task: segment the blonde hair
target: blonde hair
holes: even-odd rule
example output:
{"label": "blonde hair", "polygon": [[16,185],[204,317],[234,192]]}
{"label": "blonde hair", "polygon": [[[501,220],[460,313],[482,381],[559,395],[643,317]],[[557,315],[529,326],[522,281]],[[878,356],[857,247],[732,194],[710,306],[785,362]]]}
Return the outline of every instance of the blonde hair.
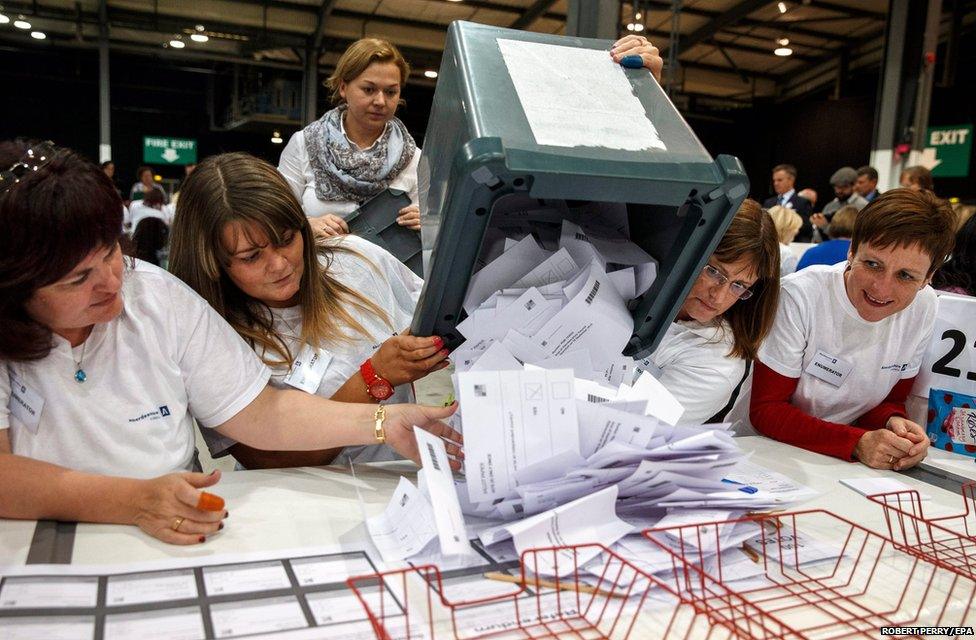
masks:
{"label": "blonde hair", "polygon": [[845,238],[850,238],[853,232],[854,225],[859,211],[856,206],[847,205],[837,210],[831,219],[828,228],[828,234],[832,239]]}
{"label": "blonde hair", "polygon": [[[329,265],[336,252],[356,253],[347,248],[317,245],[303,210],[284,179],[271,164],[245,153],[230,153],[209,157],[184,182],[172,227],[169,269],[198,293],[258,352],[269,366],[292,365],[294,357],[283,338],[274,330],[272,316],[266,303],[247,295],[234,284],[225,271],[230,256],[222,241],[222,231],[231,222],[251,222],[261,229],[275,246],[281,246],[289,231],[300,233],[304,243],[303,256],[304,273],[299,286],[298,298],[302,311],[301,341],[311,345],[353,341],[357,334],[374,339],[347,309],[354,308],[374,314],[390,325],[389,318],[376,304],[329,275]],[[324,268],[320,262],[320,255],[327,262]]]}
{"label": "blonde hair", "polygon": [[802,225],[802,218],[793,210],[779,205],[768,208],[768,212],[774,223],[778,237],[778,241],[782,244],[788,244],[792,242]]}
{"label": "blonde hair", "polygon": [[335,104],[341,104],[345,101],[340,94],[340,87],[352,81],[360,75],[373,63],[393,63],[400,69],[400,89],[404,86],[410,74],[410,66],[406,61],[397,47],[386,40],[375,38],[363,38],[351,44],[341,56],[332,75],[324,83],[330,91],[331,100]]}

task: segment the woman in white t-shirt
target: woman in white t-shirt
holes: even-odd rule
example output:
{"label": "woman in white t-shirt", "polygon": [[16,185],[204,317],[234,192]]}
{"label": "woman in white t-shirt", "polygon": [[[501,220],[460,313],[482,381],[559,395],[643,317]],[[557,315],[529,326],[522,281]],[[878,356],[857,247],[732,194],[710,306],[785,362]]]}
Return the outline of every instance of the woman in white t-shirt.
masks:
{"label": "woman in white t-shirt", "polygon": [[780,256],[780,277],[786,276],[795,271],[799,260],[790,247],[802,225],[802,218],[792,209],[777,205],[769,208],[768,212],[774,223],[778,235]]}
{"label": "woman in white t-shirt", "polygon": [[123,259],[120,249],[122,210],[118,192],[98,166],[67,150],[0,143],[0,166],[13,167],[0,175],[0,387],[0,517],[131,524],[164,541],[179,544],[199,544],[222,527],[227,513],[221,498],[203,491],[218,482],[220,475],[196,473],[193,422],[258,448],[312,450],[385,441],[402,455],[418,460],[413,424],[458,442],[460,436],[439,421],[453,410],[394,404],[381,411],[368,404],[339,404],[305,393],[269,387],[270,372],[233,330],[204,300],[172,275],[145,263]]}
{"label": "woman in white t-shirt", "polygon": [[680,401],[684,409],[681,424],[700,424],[717,415],[728,403],[732,393],[744,376],[746,361],[754,358],[760,344],[770,328],[777,304],[779,265],[776,231],[769,215],[754,200],[746,200],[740,207],[715,251],[711,255],[657,349],[639,365],[639,369],[648,370]]}
{"label": "woman in white t-shirt", "polygon": [[[316,246],[309,223],[284,179],[270,164],[242,152],[208,157],[184,183],[173,228],[169,268],[213,305],[273,370],[272,385],[291,387],[344,402],[410,401],[410,383],[449,364],[440,337],[416,337],[401,333],[410,323],[423,282],[386,250],[353,235],[324,239]],[[260,452],[234,441],[207,439],[214,456],[230,451],[246,468],[328,464],[337,452]],[[388,446],[343,452],[359,461],[392,458]]]}
{"label": "woman in white t-shirt", "polygon": [[784,279],[774,327],[758,353],[750,389],[745,388],[729,418],[743,421],[742,431],[748,432],[750,424],[760,433],[807,449],[849,461],[858,460],[870,467],[901,470],[912,466],[925,456],[929,441],[922,426],[908,420],[904,405],[926,350],[936,317],[936,297],[928,282],[952,249],[955,218],[950,206],[930,193],[898,189],[883,194],[860,212],[855,221],[847,262],[831,266],[814,265]]}
{"label": "woman in white t-shirt", "polygon": [[293,135],[281,154],[278,168],[299,200],[317,235],[330,236],[348,233],[344,219],[366,201],[389,187],[407,192],[412,203],[398,212],[396,222],[416,231],[420,229],[417,187],[417,173],[420,151],[406,126],[394,115],[401,102],[400,93],[409,75],[410,67],[396,47],[388,41],[375,38],[363,38],[350,45],[337,62],[335,71],[327,81],[335,108],[327,112],[319,119]]}

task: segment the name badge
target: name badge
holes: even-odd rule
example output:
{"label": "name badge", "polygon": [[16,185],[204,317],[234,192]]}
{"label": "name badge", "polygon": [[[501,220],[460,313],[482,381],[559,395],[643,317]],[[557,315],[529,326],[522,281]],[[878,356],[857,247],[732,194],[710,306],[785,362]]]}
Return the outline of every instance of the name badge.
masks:
{"label": "name badge", "polygon": [[284,380],[286,384],[312,394],[316,392],[332,359],[332,355],[323,349],[310,347],[306,343],[303,347]]}
{"label": "name badge", "polygon": [[42,397],[23,383],[20,379],[11,373],[10,377],[11,393],[8,407],[12,416],[25,425],[33,434],[37,433],[44,402]]}
{"label": "name badge", "polygon": [[818,350],[814,358],[805,370],[805,372],[836,387],[840,387],[847,378],[853,369],[852,365],[840,359],[830,355],[825,352]]}

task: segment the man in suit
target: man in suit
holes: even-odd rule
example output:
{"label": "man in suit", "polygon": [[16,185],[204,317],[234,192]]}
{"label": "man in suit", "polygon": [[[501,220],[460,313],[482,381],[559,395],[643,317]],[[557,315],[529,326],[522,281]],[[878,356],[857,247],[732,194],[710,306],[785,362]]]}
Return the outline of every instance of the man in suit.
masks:
{"label": "man in suit", "polygon": [[766,208],[778,205],[794,210],[801,218],[803,223],[795,238],[794,242],[810,242],[812,235],[812,227],[809,219],[812,212],[812,207],[810,202],[796,193],[795,184],[797,173],[796,169],[793,165],[781,164],[773,168],[772,175],[772,181],[774,190],[777,195],[766,200],[763,204]]}
{"label": "man in suit", "polygon": [[877,170],[873,167],[866,165],[856,169],[857,177],[854,185],[855,191],[869,203],[876,199],[880,193],[877,189],[878,178],[879,179]]}

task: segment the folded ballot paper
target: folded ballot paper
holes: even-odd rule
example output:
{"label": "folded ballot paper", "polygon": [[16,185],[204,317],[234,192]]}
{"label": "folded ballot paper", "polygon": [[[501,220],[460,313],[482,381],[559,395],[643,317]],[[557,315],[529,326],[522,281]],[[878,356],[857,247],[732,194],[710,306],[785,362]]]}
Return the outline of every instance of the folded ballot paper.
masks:
{"label": "folded ballot paper", "polygon": [[[437,537],[444,558],[470,553],[469,536],[486,546],[514,544],[515,550],[599,542],[650,571],[671,568],[666,552],[636,535],[648,527],[728,520],[748,512],[783,508],[812,496],[812,491],[750,462],[731,435],[729,424],[691,425],[680,423],[684,408],[650,372],[636,370],[633,360],[620,354],[632,335],[633,323],[626,301],[650,287],[657,269],[652,258],[623,235],[615,221],[596,229],[553,217],[541,245],[514,214],[510,222],[520,232],[513,237],[491,230],[484,241],[492,258],[472,277],[463,305],[468,315],[456,328],[466,339],[452,354],[456,371],[453,380],[460,409],[451,422],[465,437],[464,479],[452,479],[442,442],[417,430],[423,466],[418,488],[403,479],[386,512],[369,520],[368,527],[385,560],[409,558]],[[744,526],[718,532],[706,553],[711,556],[737,549],[757,532]],[[608,561],[598,555],[584,559],[598,573]],[[573,567],[559,564],[557,555],[554,566],[541,568],[555,576]],[[477,529],[465,521],[477,519]]]}

